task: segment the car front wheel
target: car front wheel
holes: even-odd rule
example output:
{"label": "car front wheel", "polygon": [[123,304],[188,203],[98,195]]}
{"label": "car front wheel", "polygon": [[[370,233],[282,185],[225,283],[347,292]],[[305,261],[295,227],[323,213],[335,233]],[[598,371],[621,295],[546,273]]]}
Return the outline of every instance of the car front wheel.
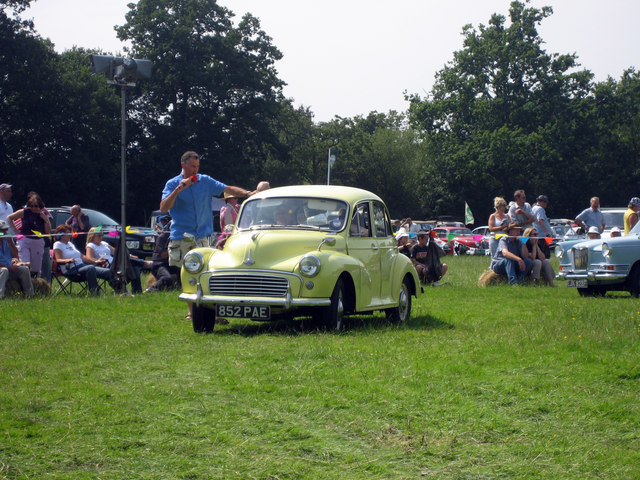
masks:
{"label": "car front wheel", "polygon": [[343,281],[340,277],[335,286],[331,298],[331,305],[322,308],[321,313],[321,319],[327,329],[341,331],[345,326],[344,298],[345,294],[345,290]]}
{"label": "car front wheel", "polygon": [[409,319],[411,311],[411,302],[412,302],[409,285],[409,281],[406,277],[402,283],[399,294],[398,306],[393,308],[387,309],[385,311],[387,318],[395,322],[405,322]]}
{"label": "car front wheel", "polygon": [[215,322],[215,310],[201,306],[198,306],[194,304],[192,308],[192,320],[193,328],[194,332],[199,333],[209,333],[214,330]]}

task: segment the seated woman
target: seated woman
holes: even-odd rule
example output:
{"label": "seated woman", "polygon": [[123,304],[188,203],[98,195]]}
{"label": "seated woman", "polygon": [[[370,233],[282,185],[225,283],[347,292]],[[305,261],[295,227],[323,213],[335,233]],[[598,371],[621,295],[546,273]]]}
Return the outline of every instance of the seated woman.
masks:
{"label": "seated woman", "polygon": [[524,237],[528,238],[526,245],[528,254],[532,261],[532,266],[530,274],[532,280],[536,283],[540,281],[541,270],[544,279],[550,286],[555,287],[554,282],[555,273],[550,261],[543,253],[538,244],[538,233],[536,229],[532,227],[525,229],[523,236]]}
{"label": "seated woman", "polygon": [[87,281],[91,294],[99,294],[99,287],[97,278],[108,280],[110,279],[110,270],[103,266],[107,263],[103,260],[93,260],[81,253],[71,241],[72,236],[71,227],[65,224],[61,224],[55,230],[54,238],[57,239],[53,246],[55,260],[65,275],[78,275]]}
{"label": "seated woman", "polygon": [[[103,240],[103,235],[101,231],[96,232],[96,228],[92,227],[89,231],[87,236],[86,251],[86,256],[92,261],[102,262],[104,267],[109,267],[113,262],[113,256],[116,249]],[[140,274],[141,267],[147,266],[151,269],[151,262],[146,262],[130,254],[129,258],[135,274],[135,278],[131,282],[132,293],[136,294],[142,292]]]}

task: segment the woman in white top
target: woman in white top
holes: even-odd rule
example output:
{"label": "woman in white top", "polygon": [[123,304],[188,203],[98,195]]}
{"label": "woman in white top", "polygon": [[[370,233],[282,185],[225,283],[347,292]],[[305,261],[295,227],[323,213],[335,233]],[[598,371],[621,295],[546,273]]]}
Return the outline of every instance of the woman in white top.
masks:
{"label": "woman in white top", "polygon": [[65,275],[77,275],[85,279],[89,285],[89,289],[92,294],[99,294],[99,287],[97,278],[108,280],[110,279],[110,269],[104,268],[105,260],[91,259],[81,253],[71,241],[72,235],[70,226],[63,224],[56,227],[54,238],[57,239],[53,246],[55,260]]}
{"label": "woman in white top", "polygon": [[490,215],[488,222],[491,237],[490,244],[491,257],[493,258],[496,252],[499,239],[496,239],[496,234],[507,234],[510,221],[509,217],[507,214],[507,204],[504,198],[500,197],[496,197],[494,200],[494,205],[495,213]]}
{"label": "woman in white top", "polygon": [[[96,261],[104,261],[106,266],[110,266],[114,260],[115,248],[103,240],[103,235],[101,231],[96,231],[96,227],[92,227],[89,231],[87,235],[86,254],[89,259]],[[134,256],[130,256],[131,264],[135,273],[135,278],[131,282],[132,293],[136,294],[142,292],[140,274],[140,269],[144,266],[145,262]]]}

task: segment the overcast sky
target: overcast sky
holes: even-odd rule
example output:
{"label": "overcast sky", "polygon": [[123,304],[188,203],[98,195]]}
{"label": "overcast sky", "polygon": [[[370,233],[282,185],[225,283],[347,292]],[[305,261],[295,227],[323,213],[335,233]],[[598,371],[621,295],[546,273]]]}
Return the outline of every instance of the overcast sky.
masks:
{"label": "overcast sky", "polygon": [[[284,58],[276,64],[280,78],[287,83],[284,92],[296,104],[310,107],[318,122],[331,120],[335,115],[347,117],[391,110],[405,111],[408,105],[403,92],[425,95],[432,87],[435,73],[453,58],[453,52],[462,48],[462,27],[466,24],[487,24],[493,12],[508,16],[509,0],[401,0],[394,2],[378,0],[219,0],[220,4],[235,12],[237,22],[247,11],[260,18],[262,28],[272,39],[272,43],[283,52]],[[539,8],[546,5],[553,6],[554,14],[542,22],[539,32],[549,53],[576,53],[583,68],[591,70],[599,82],[610,76],[618,79],[627,67],[640,68],[640,0],[532,0],[531,5]],[[121,53],[123,45],[116,37],[113,26],[124,24],[127,4],[135,0],[36,0],[22,17],[34,19],[36,30],[54,43],[57,51],[61,52],[72,47],[99,48],[112,53]]]}

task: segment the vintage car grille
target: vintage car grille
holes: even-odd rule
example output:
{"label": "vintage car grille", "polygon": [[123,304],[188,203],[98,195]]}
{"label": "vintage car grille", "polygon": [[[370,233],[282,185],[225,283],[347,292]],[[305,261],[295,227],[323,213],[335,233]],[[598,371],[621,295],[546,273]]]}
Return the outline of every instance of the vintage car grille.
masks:
{"label": "vintage car grille", "polygon": [[259,296],[278,297],[285,296],[288,289],[289,283],[287,278],[274,276],[262,275],[212,275],[209,280],[209,287],[211,295],[238,296]]}
{"label": "vintage car grille", "polygon": [[575,248],[572,250],[573,254],[573,262],[575,270],[586,270],[589,264],[588,261],[588,248]]}

